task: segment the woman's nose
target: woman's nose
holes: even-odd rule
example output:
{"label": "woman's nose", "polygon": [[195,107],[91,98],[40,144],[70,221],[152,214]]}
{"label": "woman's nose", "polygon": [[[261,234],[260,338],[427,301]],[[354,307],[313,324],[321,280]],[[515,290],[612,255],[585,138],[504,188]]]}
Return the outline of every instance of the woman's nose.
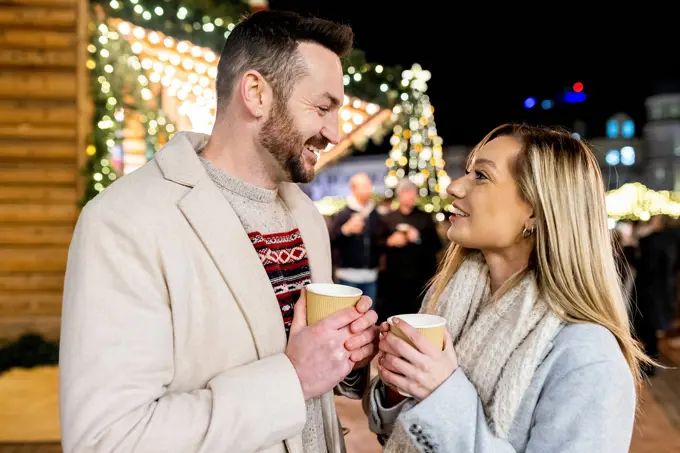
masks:
{"label": "woman's nose", "polygon": [[466,192],[465,188],[465,184],[462,177],[452,181],[447,188],[447,193],[453,197],[459,199],[465,197]]}

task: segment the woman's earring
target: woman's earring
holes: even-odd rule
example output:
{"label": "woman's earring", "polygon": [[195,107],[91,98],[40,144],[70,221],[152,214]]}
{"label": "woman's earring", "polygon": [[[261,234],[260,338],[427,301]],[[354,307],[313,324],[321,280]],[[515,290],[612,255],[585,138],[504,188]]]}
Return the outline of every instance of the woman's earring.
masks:
{"label": "woman's earring", "polygon": [[255,116],[259,118],[260,117],[261,117],[263,113],[262,114],[262,110],[258,109],[256,109],[254,113],[255,113]]}
{"label": "woman's earring", "polygon": [[530,236],[534,234],[535,230],[535,225],[533,225],[529,228],[525,227],[522,234],[525,239],[529,238]]}

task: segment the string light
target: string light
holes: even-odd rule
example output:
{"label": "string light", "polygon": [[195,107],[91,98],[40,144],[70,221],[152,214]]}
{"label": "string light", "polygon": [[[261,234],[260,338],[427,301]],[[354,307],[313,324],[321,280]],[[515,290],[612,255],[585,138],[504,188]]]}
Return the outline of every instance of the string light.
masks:
{"label": "string light", "polygon": [[648,188],[640,183],[629,183],[607,193],[606,198],[606,204],[609,217],[616,220],[649,220],[650,216],[663,214],[676,218],[680,217],[680,195],[667,191],[655,191]]}

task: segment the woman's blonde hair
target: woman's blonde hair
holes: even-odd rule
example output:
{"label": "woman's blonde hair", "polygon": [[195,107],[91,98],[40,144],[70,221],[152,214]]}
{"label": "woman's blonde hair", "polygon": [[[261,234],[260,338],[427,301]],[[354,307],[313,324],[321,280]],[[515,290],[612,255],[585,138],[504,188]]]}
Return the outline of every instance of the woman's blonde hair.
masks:
{"label": "woman's blonde hair", "polygon": [[[535,217],[535,247],[528,266],[504,283],[494,296],[496,300],[531,270],[535,271],[539,291],[556,314],[567,323],[594,323],[605,327],[615,336],[638,386],[642,382],[641,364],[654,364],[644,353],[632,335],[629,322],[628,305],[615,261],[612,236],[609,232],[603,181],[599,165],[591,150],[583,141],[562,130],[516,124],[505,124],[491,131],[471,152],[470,157],[492,139],[503,136],[513,137],[522,145],[514,166],[514,172],[520,195],[533,209]],[[433,292],[426,309],[432,311],[445,287],[464,260],[473,251],[453,244],[448,250],[439,271],[431,283]]]}

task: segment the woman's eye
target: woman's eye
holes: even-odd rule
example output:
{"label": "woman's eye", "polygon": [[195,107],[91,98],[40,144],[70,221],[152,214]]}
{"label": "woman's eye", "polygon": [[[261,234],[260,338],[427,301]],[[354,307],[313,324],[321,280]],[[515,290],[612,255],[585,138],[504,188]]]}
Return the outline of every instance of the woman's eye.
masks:
{"label": "woman's eye", "polygon": [[[483,173],[479,171],[475,171],[475,179],[488,179]],[[472,171],[467,169],[465,171],[466,176],[467,175],[471,173],[472,173]]]}

